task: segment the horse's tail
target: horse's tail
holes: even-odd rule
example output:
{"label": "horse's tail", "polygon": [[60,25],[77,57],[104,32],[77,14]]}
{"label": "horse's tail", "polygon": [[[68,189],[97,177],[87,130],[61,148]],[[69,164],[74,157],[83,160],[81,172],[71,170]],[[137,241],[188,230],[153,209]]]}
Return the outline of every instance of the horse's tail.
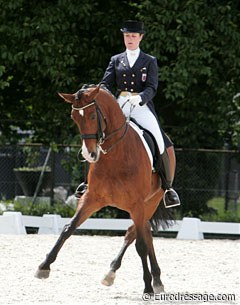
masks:
{"label": "horse's tail", "polygon": [[166,209],[162,202],[160,202],[155,212],[149,221],[154,232],[157,233],[159,230],[160,225],[164,230],[174,224],[175,220],[175,217],[174,217],[172,212],[171,209],[167,208]]}

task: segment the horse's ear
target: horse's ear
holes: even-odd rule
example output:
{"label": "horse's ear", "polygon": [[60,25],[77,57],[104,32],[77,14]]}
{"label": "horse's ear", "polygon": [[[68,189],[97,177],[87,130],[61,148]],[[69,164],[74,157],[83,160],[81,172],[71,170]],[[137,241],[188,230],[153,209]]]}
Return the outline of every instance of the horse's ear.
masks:
{"label": "horse's ear", "polygon": [[64,99],[64,101],[68,102],[69,103],[73,104],[75,100],[75,95],[73,94],[59,93],[58,94],[59,96]]}
{"label": "horse's ear", "polygon": [[97,94],[99,93],[100,85],[98,85],[88,96],[88,100],[90,101],[94,100]]}

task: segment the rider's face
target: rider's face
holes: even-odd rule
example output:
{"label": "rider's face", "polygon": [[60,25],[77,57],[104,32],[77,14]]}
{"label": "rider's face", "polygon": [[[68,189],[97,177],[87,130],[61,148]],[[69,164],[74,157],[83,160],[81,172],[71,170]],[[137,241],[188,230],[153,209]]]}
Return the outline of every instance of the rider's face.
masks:
{"label": "rider's face", "polygon": [[143,37],[143,34],[137,33],[129,33],[127,32],[123,34],[124,38],[124,42],[127,49],[132,50],[136,50],[138,48]]}

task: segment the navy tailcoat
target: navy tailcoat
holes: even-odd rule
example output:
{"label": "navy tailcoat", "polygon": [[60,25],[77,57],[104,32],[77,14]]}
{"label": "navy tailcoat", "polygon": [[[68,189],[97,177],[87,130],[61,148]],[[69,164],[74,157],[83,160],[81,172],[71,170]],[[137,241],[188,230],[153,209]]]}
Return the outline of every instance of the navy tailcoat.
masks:
{"label": "navy tailcoat", "polygon": [[[156,94],[158,86],[158,68],[157,59],[152,56],[147,54],[140,50],[140,54],[136,61],[132,67],[129,66],[129,64],[126,51],[122,53],[112,56],[108,66],[101,82],[112,92],[113,87],[117,87],[116,97],[117,99],[122,91],[126,91],[134,93],[139,93],[142,99],[142,102],[148,106],[155,116],[158,122],[159,123],[158,117],[155,110],[154,104],[152,100]],[[165,134],[159,124],[160,128],[164,137],[164,140],[167,147],[172,145],[172,142],[167,140]]]}

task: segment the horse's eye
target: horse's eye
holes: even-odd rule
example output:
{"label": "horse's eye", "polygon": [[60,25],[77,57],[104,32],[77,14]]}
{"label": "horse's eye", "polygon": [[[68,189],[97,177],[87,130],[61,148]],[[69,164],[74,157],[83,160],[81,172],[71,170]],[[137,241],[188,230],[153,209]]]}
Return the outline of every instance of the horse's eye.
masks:
{"label": "horse's eye", "polygon": [[95,120],[96,118],[96,113],[92,113],[90,116],[90,118],[91,120]]}

